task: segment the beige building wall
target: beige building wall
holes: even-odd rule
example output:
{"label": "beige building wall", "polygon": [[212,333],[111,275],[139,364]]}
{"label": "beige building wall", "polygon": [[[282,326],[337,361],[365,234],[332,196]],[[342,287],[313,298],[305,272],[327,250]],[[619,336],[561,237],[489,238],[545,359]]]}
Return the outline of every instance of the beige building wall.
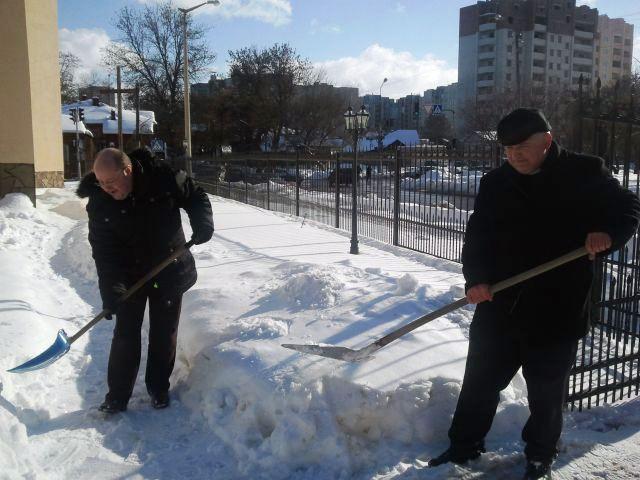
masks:
{"label": "beige building wall", "polygon": [[0,92],[0,154],[0,198],[9,192],[22,192],[27,194],[35,201],[35,187],[61,187],[63,183],[63,162],[60,114],[60,91],[58,57],[57,0],[10,0],[0,2],[0,77],[2,81]]}

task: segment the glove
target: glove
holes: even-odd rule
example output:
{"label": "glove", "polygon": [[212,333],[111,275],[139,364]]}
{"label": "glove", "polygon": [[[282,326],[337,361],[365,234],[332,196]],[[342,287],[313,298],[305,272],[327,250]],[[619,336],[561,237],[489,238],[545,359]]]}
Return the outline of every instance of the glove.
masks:
{"label": "glove", "polygon": [[112,320],[112,314],[116,314],[116,312],[118,305],[117,303],[119,299],[127,290],[126,286],[123,283],[119,282],[112,285],[108,290],[107,296],[103,300],[103,310],[109,310],[110,312],[104,318],[108,320]]}
{"label": "glove", "polygon": [[196,245],[200,244],[205,243],[211,239],[213,232],[211,231],[202,232],[198,231],[194,231],[191,237],[191,242]]}

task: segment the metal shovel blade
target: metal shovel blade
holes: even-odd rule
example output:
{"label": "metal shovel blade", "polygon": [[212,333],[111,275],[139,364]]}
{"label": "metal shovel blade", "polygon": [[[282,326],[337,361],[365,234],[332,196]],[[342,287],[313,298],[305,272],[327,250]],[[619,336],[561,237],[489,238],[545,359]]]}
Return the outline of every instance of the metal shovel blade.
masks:
{"label": "metal shovel blade", "polygon": [[283,347],[297,351],[302,353],[315,355],[339,360],[349,362],[360,362],[371,358],[371,353],[373,353],[369,348],[365,348],[358,350],[354,350],[346,347],[326,345],[326,346],[321,345],[309,344],[304,345],[300,344],[282,344]]}
{"label": "metal shovel blade", "polygon": [[8,372],[15,373],[21,373],[35,370],[43,368],[53,363],[68,352],[70,348],[69,340],[65,331],[61,329],[58,333],[55,341],[49,348],[39,355],[18,366],[8,370]]}

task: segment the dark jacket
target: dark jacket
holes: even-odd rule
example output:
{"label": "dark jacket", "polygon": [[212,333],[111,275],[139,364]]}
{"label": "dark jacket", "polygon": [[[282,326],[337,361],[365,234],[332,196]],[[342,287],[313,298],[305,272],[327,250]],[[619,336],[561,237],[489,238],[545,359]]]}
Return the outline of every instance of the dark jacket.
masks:
{"label": "dark jacket", "polygon": [[[114,292],[114,286],[121,285],[127,289],[185,242],[181,218],[180,207],[187,212],[193,232],[203,242],[211,238],[214,231],[211,205],[205,192],[199,187],[182,171],[175,172],[164,162],[156,160],[145,150],[137,150],[130,155],[133,168],[133,190],[125,200],[115,200],[100,188],[93,173],[88,174],[81,181],[76,193],[82,198],[88,197],[89,239],[96,265],[104,308],[112,307],[118,294]],[[158,274],[150,283],[155,292],[169,296],[185,293],[196,281],[197,275],[193,257],[188,250]]]}
{"label": "dark jacket", "polygon": [[[481,181],[473,213],[469,219],[462,253],[463,271],[468,288],[481,283],[492,284],[560,256],[584,245],[588,233],[601,231],[610,234],[613,244],[611,251],[622,247],[636,231],[640,217],[640,201],[632,192],[622,187],[610,174],[599,157],[578,154],[562,149],[554,141],[539,173],[532,175],[520,175],[507,163],[485,175]],[[478,304],[478,314],[496,308],[508,314],[509,322],[505,327],[532,338],[578,339],[588,330],[589,293],[593,277],[593,262],[584,257],[496,294],[492,302]]]}

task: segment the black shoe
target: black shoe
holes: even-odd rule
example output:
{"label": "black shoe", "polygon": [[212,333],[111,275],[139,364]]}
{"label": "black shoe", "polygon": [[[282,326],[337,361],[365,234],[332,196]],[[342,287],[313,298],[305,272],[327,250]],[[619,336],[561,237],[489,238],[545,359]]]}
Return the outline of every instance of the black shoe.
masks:
{"label": "black shoe", "polygon": [[156,409],[160,409],[167,408],[170,404],[170,400],[168,392],[160,392],[156,393],[150,393],[151,399],[152,407]]}
{"label": "black shoe", "polygon": [[110,414],[127,411],[127,401],[116,399],[105,399],[105,401],[98,407],[100,411],[106,413]]}
{"label": "black shoe", "polygon": [[474,460],[480,457],[481,454],[485,452],[484,446],[480,444],[472,448],[459,449],[451,447],[440,455],[428,461],[428,467],[435,467],[450,462],[458,464],[463,464],[470,460]]}
{"label": "black shoe", "polygon": [[551,473],[551,468],[552,462],[548,461],[538,461],[528,460],[523,480],[537,480],[539,479],[548,480],[552,478]]}

